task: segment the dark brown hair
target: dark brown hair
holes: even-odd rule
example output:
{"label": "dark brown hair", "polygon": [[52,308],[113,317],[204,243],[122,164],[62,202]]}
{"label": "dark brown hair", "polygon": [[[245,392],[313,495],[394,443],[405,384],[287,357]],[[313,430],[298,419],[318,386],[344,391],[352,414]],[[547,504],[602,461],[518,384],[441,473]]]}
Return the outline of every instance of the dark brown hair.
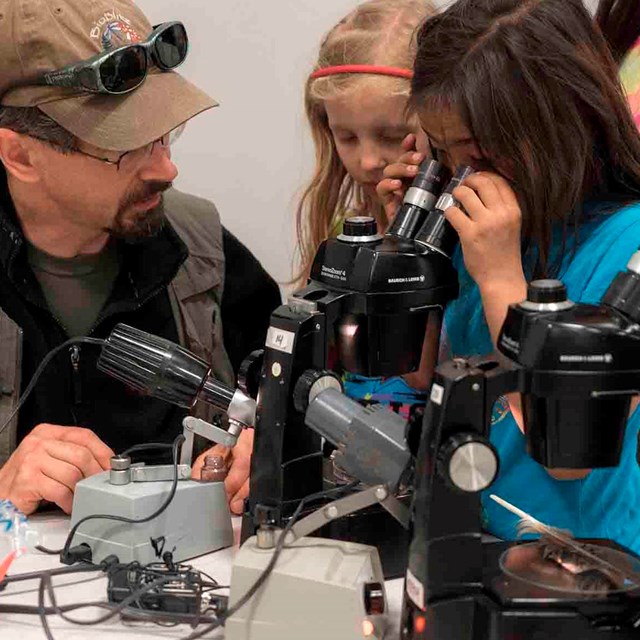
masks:
{"label": "dark brown hair", "polygon": [[459,0],[446,11],[425,22],[418,35],[418,52],[415,62],[411,104],[416,109],[440,109],[453,104],[490,162],[497,166],[508,167],[508,177],[519,198],[522,211],[523,248],[536,247],[537,262],[533,275],[540,276],[555,270],[549,259],[553,225],[561,225],[565,242],[570,225],[576,234],[581,220],[581,203],[590,198],[606,201],[629,202],[640,199],[640,139],[617,77],[618,70],[607,44],[581,0]]}
{"label": "dark brown hair", "polygon": [[32,136],[44,142],[52,143],[61,152],[70,152],[77,149],[77,141],[75,137],[36,107],[18,107],[0,106],[0,128],[9,129],[17,133]]}
{"label": "dark brown hair", "polygon": [[640,35],[640,0],[601,0],[597,7],[596,20],[610,46],[614,58],[619,64]]}

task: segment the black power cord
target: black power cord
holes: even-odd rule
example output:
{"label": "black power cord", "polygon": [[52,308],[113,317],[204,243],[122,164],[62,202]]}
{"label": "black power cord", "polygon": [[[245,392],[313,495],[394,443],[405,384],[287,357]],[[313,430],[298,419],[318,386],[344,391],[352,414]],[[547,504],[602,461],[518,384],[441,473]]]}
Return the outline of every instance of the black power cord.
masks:
{"label": "black power cord", "polygon": [[119,455],[123,457],[125,456],[129,456],[133,453],[141,451],[146,451],[156,449],[162,450],[165,449],[171,449],[174,445],[170,443],[144,443],[146,444],[134,445],[132,446],[121,453]]}
{"label": "black power cord", "polygon": [[4,590],[7,585],[11,583],[19,582],[37,579],[41,578],[43,574],[47,573],[52,576],[73,574],[76,573],[86,573],[104,571],[111,563],[109,558],[99,565],[82,565],[70,567],[60,567],[53,569],[42,571],[31,572],[6,576],[0,583],[0,591]]}
{"label": "black power cord", "polygon": [[[146,567],[137,567],[145,570],[152,581],[135,589],[117,605],[102,601],[92,601],[67,605],[58,605],[53,587],[52,578],[56,576],[84,573],[110,572],[121,568],[115,556],[111,556],[99,565],[82,565],[13,575],[6,578],[0,584],[3,589],[7,584],[39,579],[38,598],[38,606],[0,603],[0,613],[13,613],[27,615],[39,615],[42,622],[43,616],[58,615],[69,623],[88,626],[102,623],[119,614],[126,614],[127,618],[154,622],[160,624],[169,622],[190,624],[194,626],[198,624],[215,622],[215,616],[206,615],[206,611],[201,614],[191,614],[146,610],[131,607],[139,604],[140,597],[150,591],[160,588],[163,584],[176,582],[176,575],[165,576],[155,569],[153,564]],[[85,608],[99,608],[108,609],[108,613],[94,620],[77,620],[65,614]],[[229,588],[218,584],[203,572],[196,572],[211,581],[201,583],[207,592]],[[47,638],[51,638],[51,631],[46,620],[43,625]],[[185,571],[193,571],[190,565],[179,565],[175,567]],[[45,605],[45,596],[49,597],[52,606]],[[136,567],[138,563],[131,563],[130,567]]]}
{"label": "black power cord", "polygon": [[103,623],[109,620],[138,600],[140,596],[166,583],[174,580],[174,577],[168,577],[160,578],[146,585],[130,595],[117,605],[110,607],[109,612],[99,617],[92,620],[77,620],[69,617],[57,604],[53,587],[50,576],[46,573],[40,581],[38,592],[38,607],[40,620],[47,639],[48,640],[55,640],[51,632],[47,618],[45,602],[45,593],[49,596],[53,608],[56,613],[66,621],[75,624],[85,626],[91,626]]}
{"label": "black power cord", "polygon": [[[267,567],[248,591],[237,601],[235,605],[214,617],[202,613],[190,614],[145,610],[135,606],[139,604],[141,596],[176,580],[175,576],[161,576],[136,590],[116,605],[103,602],[90,602],[62,606],[58,605],[51,577],[76,573],[104,571],[118,566],[114,557],[106,558],[101,565],[82,565],[9,576],[0,584],[0,589],[8,583],[40,578],[38,590],[38,607],[31,607],[20,605],[0,605],[0,612],[11,613],[38,614],[47,640],[55,640],[46,616],[56,614],[69,623],[87,626],[91,626],[103,623],[120,614],[125,614],[129,618],[161,624],[171,623],[188,624],[195,627],[205,623],[205,627],[192,633],[182,640],[195,640],[223,626],[228,619],[249,602],[263,585],[273,570],[284,548],[287,536],[304,509],[309,503],[319,500],[338,496],[352,489],[359,483],[355,482],[344,486],[310,495],[300,500],[296,509],[285,527],[280,534],[273,554]],[[67,615],[69,612],[91,607],[106,608],[108,613],[91,620],[78,620]],[[205,585],[211,590],[227,588],[217,584],[209,577],[210,582]],[[177,450],[180,443],[180,435],[173,446],[174,461],[177,461]],[[156,511],[155,517],[170,503],[169,499]],[[149,566],[149,575],[153,577],[155,572]],[[52,606],[45,605],[47,596]],[[68,535],[71,540],[73,531]],[[139,521],[148,521],[149,517]],[[173,483],[177,483],[176,475]],[[175,469],[177,474],[177,463]]]}
{"label": "black power cord", "polygon": [[[165,511],[173,499],[177,490],[178,482],[178,467],[179,449],[185,439],[184,435],[180,434],[175,439],[172,445],[173,476],[172,483],[168,496],[156,511],[145,517],[137,519],[128,518],[123,516],[104,514],[95,514],[82,518],[73,526],[68,535],[61,553],[61,561],[66,564],[71,564],[76,561],[76,556],[70,552],[71,544],[74,536],[80,526],[89,520],[98,519],[105,519],[112,520],[129,524],[141,524],[153,520]],[[142,446],[147,446],[150,448],[157,448],[157,445],[152,445],[138,445],[136,450],[142,450]]]}

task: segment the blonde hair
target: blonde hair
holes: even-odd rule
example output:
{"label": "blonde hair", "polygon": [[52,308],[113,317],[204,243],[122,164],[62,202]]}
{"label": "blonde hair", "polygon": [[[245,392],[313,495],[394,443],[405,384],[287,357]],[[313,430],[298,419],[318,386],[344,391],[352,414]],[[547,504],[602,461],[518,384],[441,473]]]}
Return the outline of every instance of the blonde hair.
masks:
{"label": "blonde hair", "polygon": [[[409,79],[363,74],[341,74],[314,79],[308,78],[305,89],[305,108],[315,147],[315,168],[313,177],[301,196],[296,213],[296,223],[300,269],[294,282],[300,286],[308,276],[315,253],[321,242],[332,234],[348,207],[375,217],[381,227],[387,224],[382,206],[373,196],[367,194],[347,173],[339,157],[328,123],[324,102],[328,99],[347,94],[367,83],[385,84],[391,95],[410,95],[410,83]],[[426,0],[370,0],[361,4],[331,29],[322,42],[314,70],[336,65],[355,64],[383,65],[411,69],[415,54],[414,33],[423,20],[436,12],[434,6]]]}

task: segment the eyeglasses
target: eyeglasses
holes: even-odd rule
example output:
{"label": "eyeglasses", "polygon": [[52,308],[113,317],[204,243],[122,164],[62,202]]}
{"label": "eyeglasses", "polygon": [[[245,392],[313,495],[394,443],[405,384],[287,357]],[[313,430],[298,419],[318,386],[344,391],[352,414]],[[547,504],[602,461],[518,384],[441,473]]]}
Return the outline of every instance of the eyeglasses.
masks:
{"label": "eyeglasses", "polygon": [[[184,131],[186,124],[183,124],[175,129],[152,142],[142,147],[124,152],[114,158],[95,155],[80,149],[73,149],[66,152],[73,153],[82,155],[116,167],[116,170],[128,171],[134,169],[151,156],[156,146],[159,145],[164,149],[168,149],[174,144]],[[26,134],[45,143],[56,147],[63,148],[60,144],[49,140]]]}
{"label": "eyeglasses", "polygon": [[185,61],[188,51],[188,37],[184,26],[181,22],[173,21],[155,26],[149,37],[143,42],[128,44],[113,50],[101,53],[87,60],[72,64],[21,83],[27,85],[41,85],[76,88],[95,93],[118,95],[129,93],[141,85],[147,76],[149,66],[154,63],[161,71],[173,70]]}

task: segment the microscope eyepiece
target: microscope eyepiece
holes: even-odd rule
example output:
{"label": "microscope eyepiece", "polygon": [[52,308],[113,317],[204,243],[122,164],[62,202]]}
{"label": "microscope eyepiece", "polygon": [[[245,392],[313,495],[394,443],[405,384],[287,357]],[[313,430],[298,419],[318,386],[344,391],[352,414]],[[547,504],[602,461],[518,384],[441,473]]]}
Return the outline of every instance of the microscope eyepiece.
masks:
{"label": "microscope eyepiece", "polygon": [[402,203],[386,235],[403,239],[412,239],[424,221],[428,213],[434,206],[450,174],[444,165],[428,157],[420,165],[417,174],[405,195]]}
{"label": "microscope eyepiece", "polygon": [[457,168],[455,173],[438,199],[433,210],[428,215],[422,226],[415,236],[415,242],[451,257],[458,239],[456,233],[444,216],[444,211],[450,207],[459,205],[452,193],[455,189],[465,178],[474,173],[474,169],[468,166],[462,165]]}
{"label": "microscope eyepiece", "polygon": [[603,304],[615,309],[634,321],[640,324],[640,250],[634,253],[627,264],[627,270],[624,272],[619,272],[607,290],[602,299]]}

